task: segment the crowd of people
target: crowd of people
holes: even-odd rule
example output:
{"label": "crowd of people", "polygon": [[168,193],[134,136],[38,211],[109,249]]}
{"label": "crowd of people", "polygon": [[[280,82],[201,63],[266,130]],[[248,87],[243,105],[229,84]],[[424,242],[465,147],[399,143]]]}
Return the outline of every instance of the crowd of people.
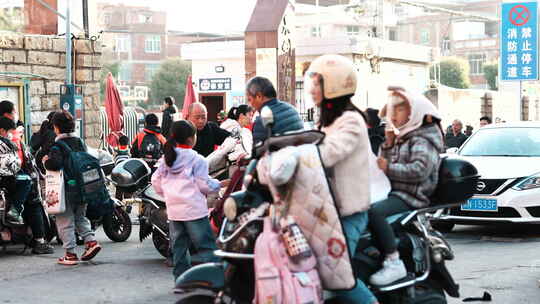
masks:
{"label": "crowd of people", "polygon": [[[370,284],[385,285],[400,279],[406,275],[405,267],[397,251],[394,232],[384,218],[390,215],[427,206],[437,184],[440,155],[447,148],[461,146],[468,136],[462,132],[463,124],[456,119],[444,135],[441,125],[441,115],[429,100],[422,95],[397,87],[389,88],[389,102],[379,111],[375,109],[360,110],[350,101],[358,86],[352,63],[344,57],[326,55],[315,60],[307,71],[306,87],[319,113],[318,129],[326,135],[319,145],[321,160],[333,173],[331,181],[335,194],[350,252],[354,252],[360,235],[369,227],[380,249],[385,255],[383,267],[371,277]],[[161,127],[157,116],[151,113],[146,115],[144,128],[130,144],[128,136],[121,136],[115,151],[115,163],[132,157],[145,159],[155,168],[151,181],[157,193],[164,197],[169,221],[173,271],[175,279],[191,267],[192,258],[202,262],[219,260],[213,255],[216,245],[208,217],[207,195],[229,184],[227,179],[219,181],[210,177],[207,157],[217,150],[226,148],[228,161],[232,162],[251,157],[253,145],[265,140],[268,134],[258,113],[265,106],[275,115],[271,133],[276,134],[302,130],[304,124],[295,108],[288,103],[277,98],[277,92],[269,79],[255,76],[246,83],[247,104],[229,109],[227,115],[219,114],[220,124],[208,120],[208,111],[203,103],[192,103],[184,120],[178,119],[178,111],[172,97],[165,98]],[[34,236],[34,253],[53,253],[53,248],[45,242],[33,199],[29,197],[31,182],[27,168],[29,154],[20,138],[17,116],[13,104],[3,100],[0,104],[0,174],[4,183],[10,185],[10,208],[7,214],[9,220],[14,223],[29,222]],[[32,151],[42,169],[58,171],[64,168],[67,156],[59,143],[63,142],[76,152],[87,149],[82,140],[73,134],[75,127],[73,118],[66,110],[51,113],[30,141]],[[59,264],[72,265],[77,263],[75,229],[84,240],[85,248],[80,260],[86,261],[94,258],[101,249],[85,215],[86,203],[68,201],[66,211],[56,217],[56,224],[66,253],[57,260]],[[377,303],[377,299],[360,279],[353,290],[341,292],[341,296],[360,303]],[[388,181],[389,188],[381,190],[385,199],[374,201],[371,184],[375,184],[375,176]],[[492,122],[487,116],[480,119],[481,127]],[[190,245],[197,249],[197,256],[189,256]]]}

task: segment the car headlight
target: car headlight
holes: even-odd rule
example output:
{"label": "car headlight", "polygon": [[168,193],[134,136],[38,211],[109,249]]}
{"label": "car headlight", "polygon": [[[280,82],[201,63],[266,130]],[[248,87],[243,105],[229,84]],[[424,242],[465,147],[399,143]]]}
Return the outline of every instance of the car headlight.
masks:
{"label": "car headlight", "polygon": [[514,186],[511,188],[514,190],[520,191],[525,190],[540,188],[540,175],[537,175],[526,178],[518,183]]}
{"label": "car headlight", "polygon": [[236,201],[233,197],[229,196],[225,201],[223,207],[224,213],[226,217],[229,221],[233,221],[236,217],[237,213],[237,206]]}

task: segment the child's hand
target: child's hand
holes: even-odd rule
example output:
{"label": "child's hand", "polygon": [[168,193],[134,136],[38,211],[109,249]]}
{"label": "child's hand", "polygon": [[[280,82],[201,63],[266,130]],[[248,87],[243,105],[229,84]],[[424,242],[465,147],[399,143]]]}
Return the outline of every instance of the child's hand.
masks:
{"label": "child's hand", "polygon": [[388,167],[388,162],[385,158],[381,157],[378,157],[377,160],[378,167],[385,173],[387,173]]}
{"label": "child's hand", "polygon": [[222,187],[228,187],[228,186],[230,183],[230,179],[228,179],[220,181],[221,188]]}
{"label": "child's hand", "polygon": [[44,163],[49,159],[48,155],[45,155],[42,159],[42,163]]}

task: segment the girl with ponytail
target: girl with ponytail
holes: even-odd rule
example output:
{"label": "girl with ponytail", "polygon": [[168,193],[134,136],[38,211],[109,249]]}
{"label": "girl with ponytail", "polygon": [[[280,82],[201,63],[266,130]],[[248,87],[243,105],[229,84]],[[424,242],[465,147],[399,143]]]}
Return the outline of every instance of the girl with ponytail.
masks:
{"label": "girl with ponytail", "polygon": [[164,156],[158,163],[158,168],[152,177],[152,183],[155,191],[165,199],[169,226],[174,268],[173,273],[175,279],[192,266],[188,257],[188,249],[191,243],[195,246],[197,254],[196,260],[203,262],[214,262],[219,259],[212,253],[216,250],[215,240],[209,223],[206,196],[211,193],[218,192],[221,187],[227,185],[228,181],[219,181],[208,176],[208,164],[204,158],[192,149],[196,142],[196,129],[192,123],[185,120],[172,122],[169,138],[164,147]]}

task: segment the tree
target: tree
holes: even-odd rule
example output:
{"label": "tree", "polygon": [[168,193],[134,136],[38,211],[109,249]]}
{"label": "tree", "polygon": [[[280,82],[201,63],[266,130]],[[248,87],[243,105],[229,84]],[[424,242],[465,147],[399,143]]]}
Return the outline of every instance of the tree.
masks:
{"label": "tree", "polygon": [[150,86],[150,91],[151,99],[154,103],[159,104],[163,103],[164,98],[168,96],[173,96],[176,101],[176,105],[180,108],[182,107],[185,93],[186,79],[191,73],[191,63],[183,61],[179,58],[170,58],[162,62],[158,70],[152,79]]}
{"label": "tree", "polygon": [[494,62],[483,65],[484,72],[484,76],[488,83],[490,90],[498,90],[497,84],[498,70],[498,64],[497,62]]}
{"label": "tree", "polygon": [[117,79],[119,71],[120,66],[120,62],[110,62],[108,63],[104,63],[100,75],[100,96],[102,101],[106,100],[105,99],[106,80],[109,72],[112,74],[115,79]]}
{"label": "tree", "polygon": [[[440,68],[440,83],[447,86],[460,89],[465,89],[470,87],[469,72],[470,69],[467,61],[463,59],[454,57],[446,57],[441,60],[437,69],[438,71]],[[435,79],[435,68],[432,66],[430,69],[430,74],[432,79]]]}

